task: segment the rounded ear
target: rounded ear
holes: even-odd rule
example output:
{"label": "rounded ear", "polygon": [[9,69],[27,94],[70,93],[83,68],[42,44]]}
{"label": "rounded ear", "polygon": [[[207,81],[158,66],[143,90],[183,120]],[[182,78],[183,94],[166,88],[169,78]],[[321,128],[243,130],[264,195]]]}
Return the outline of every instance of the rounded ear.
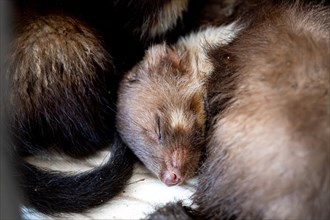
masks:
{"label": "rounded ear", "polygon": [[140,73],[141,71],[141,67],[138,63],[137,65],[135,65],[132,69],[125,73],[124,79],[123,80],[130,84],[139,82],[141,79]]}
{"label": "rounded ear", "polygon": [[177,50],[172,47],[168,46],[167,45],[166,50],[168,59],[170,60],[173,66],[173,67],[178,68],[180,67],[180,64],[181,60]]}
{"label": "rounded ear", "polygon": [[165,60],[170,61],[175,68],[179,68],[180,64],[180,57],[177,50],[175,48],[168,45],[164,42],[164,43],[151,46],[147,51],[145,56],[144,59],[148,61],[148,65],[150,66],[154,66],[158,65],[161,61]]}
{"label": "rounded ear", "polygon": [[135,83],[139,81],[138,76],[139,75],[135,72],[129,72],[126,78],[127,82],[130,83]]}

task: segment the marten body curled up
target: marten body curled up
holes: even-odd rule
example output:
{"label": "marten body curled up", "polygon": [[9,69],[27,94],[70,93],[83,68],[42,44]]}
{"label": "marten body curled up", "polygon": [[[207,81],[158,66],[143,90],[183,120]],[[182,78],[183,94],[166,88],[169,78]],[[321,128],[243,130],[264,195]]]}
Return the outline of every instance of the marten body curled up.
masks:
{"label": "marten body curled up", "polygon": [[[204,142],[197,147],[189,138],[204,133],[195,131],[201,127],[198,122],[201,118],[206,124],[205,138],[207,155],[206,159],[200,170],[199,183],[193,198],[196,209],[172,205],[161,208],[149,218],[156,219],[330,219],[329,189],[330,185],[329,164],[329,139],[330,135],[329,114],[329,50],[330,16],[328,7],[297,2],[293,3],[274,1],[267,1],[233,24],[231,39],[219,33],[230,26],[216,28],[208,27],[196,33],[172,46],[160,45],[151,47],[147,53],[144,60],[128,73],[121,86],[118,107],[123,115],[118,117],[118,127],[123,139],[147,166],[165,182],[175,182],[177,174],[185,174],[185,166],[189,171],[189,161],[196,170],[196,159],[200,152]],[[204,104],[197,112],[194,104],[196,99]],[[162,172],[163,167],[174,175],[164,176]],[[172,142],[168,141],[168,137],[179,137]],[[136,103],[137,108],[131,108],[131,103]],[[176,83],[167,83],[176,78]],[[220,42],[221,36],[227,43]],[[207,115],[207,120],[203,119],[202,115]]]}

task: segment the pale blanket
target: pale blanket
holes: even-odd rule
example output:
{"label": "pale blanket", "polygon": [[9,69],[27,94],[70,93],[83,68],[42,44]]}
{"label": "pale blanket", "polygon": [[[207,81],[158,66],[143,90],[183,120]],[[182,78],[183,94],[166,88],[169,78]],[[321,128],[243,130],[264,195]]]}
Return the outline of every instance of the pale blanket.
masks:
{"label": "pale blanket", "polygon": [[[133,176],[131,178],[128,185],[120,195],[101,206],[97,208],[89,210],[87,213],[79,214],[66,214],[56,218],[48,216],[46,216],[25,207],[22,208],[22,215],[24,219],[108,219],[145,219],[148,214],[153,212],[155,208],[166,204],[171,201],[183,200],[185,205],[190,205],[191,203],[190,197],[195,190],[196,182],[196,178],[191,179],[184,184],[179,186],[168,187],[164,184],[141,164],[139,162],[135,167]],[[96,156],[85,161],[74,161],[71,159],[58,156],[46,157],[41,157],[30,159],[29,161],[36,165],[57,170],[70,171],[84,171],[100,165],[104,161],[108,159],[110,152],[105,150]]]}

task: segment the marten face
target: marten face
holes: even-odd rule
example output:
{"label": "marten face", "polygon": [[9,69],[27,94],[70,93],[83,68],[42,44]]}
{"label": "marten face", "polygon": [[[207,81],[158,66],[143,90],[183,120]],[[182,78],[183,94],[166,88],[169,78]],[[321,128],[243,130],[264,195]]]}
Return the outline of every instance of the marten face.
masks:
{"label": "marten face", "polygon": [[171,49],[162,44],[161,46],[153,46],[147,53],[144,59],[124,77],[119,90],[118,106],[117,127],[125,142],[146,166],[150,170],[154,173],[168,186],[179,184],[194,174],[198,167],[204,140],[205,120],[204,97],[204,93],[201,85],[197,83],[196,79],[183,68],[179,61],[179,56]]}

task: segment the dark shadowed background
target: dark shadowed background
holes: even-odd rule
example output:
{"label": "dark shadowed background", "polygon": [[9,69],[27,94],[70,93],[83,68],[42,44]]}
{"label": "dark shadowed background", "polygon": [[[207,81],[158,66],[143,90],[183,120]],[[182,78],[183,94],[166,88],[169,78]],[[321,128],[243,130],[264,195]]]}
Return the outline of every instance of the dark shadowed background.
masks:
{"label": "dark shadowed background", "polygon": [[0,130],[1,164],[1,200],[0,219],[20,219],[20,214],[18,206],[18,193],[16,187],[16,185],[13,180],[13,174],[14,174],[10,161],[8,144],[7,139],[7,130],[5,126],[6,125],[5,104],[6,99],[8,96],[6,95],[7,81],[5,75],[6,66],[5,68],[6,51],[9,45],[8,44],[10,37],[10,21],[11,9],[10,5],[12,1],[8,0],[1,0],[0,3],[0,68]]}

